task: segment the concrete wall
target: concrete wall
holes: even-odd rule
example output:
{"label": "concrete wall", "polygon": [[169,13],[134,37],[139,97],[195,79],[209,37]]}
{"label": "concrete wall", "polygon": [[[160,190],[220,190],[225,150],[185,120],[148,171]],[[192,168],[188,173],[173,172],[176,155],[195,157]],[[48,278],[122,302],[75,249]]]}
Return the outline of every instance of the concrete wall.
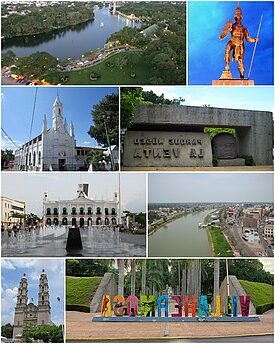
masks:
{"label": "concrete wall", "polygon": [[93,313],[100,312],[101,308],[102,300],[104,294],[106,294],[110,295],[112,301],[113,297],[117,294],[117,285],[113,274],[111,273],[105,273],[95,294],[91,302],[90,307],[90,312]]}
{"label": "concrete wall", "polygon": [[[233,275],[229,275],[229,282],[230,296],[232,297],[233,295],[242,296],[242,295],[246,296],[247,294],[241,285],[238,279]],[[227,287],[226,278],[225,278],[222,283],[220,287],[220,293],[222,306],[222,310],[224,313],[227,303]],[[255,315],[256,311],[254,305],[250,301],[249,315]],[[241,314],[240,305],[238,299],[238,314]]]}
{"label": "concrete wall", "polygon": [[240,155],[251,155],[254,159],[257,165],[265,165],[272,164],[273,134],[273,121],[271,112],[264,111],[244,110],[206,107],[188,106],[161,105],[141,105],[136,108],[132,130],[178,130],[191,131],[190,128],[197,132],[199,128],[210,127],[225,127],[236,128],[236,137],[240,150]]}

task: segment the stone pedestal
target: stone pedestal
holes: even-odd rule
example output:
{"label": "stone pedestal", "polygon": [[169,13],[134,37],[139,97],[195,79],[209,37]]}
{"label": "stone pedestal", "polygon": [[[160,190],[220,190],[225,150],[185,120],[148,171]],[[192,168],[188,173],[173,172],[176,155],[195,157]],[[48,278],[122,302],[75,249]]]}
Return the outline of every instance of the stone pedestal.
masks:
{"label": "stone pedestal", "polygon": [[83,249],[81,236],[79,228],[70,228],[69,231],[66,246],[66,251],[78,251]]}
{"label": "stone pedestal", "polygon": [[242,79],[220,79],[218,80],[212,80],[212,85],[217,86],[254,86],[254,80]]}
{"label": "stone pedestal", "polygon": [[233,159],[218,159],[218,166],[245,166],[245,159],[241,158],[237,158]]}

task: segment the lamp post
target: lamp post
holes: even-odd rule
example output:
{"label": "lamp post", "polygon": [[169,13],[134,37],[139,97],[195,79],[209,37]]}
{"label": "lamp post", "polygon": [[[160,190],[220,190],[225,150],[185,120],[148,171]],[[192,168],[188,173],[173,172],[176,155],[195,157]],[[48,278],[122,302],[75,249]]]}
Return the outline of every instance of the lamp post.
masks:
{"label": "lamp post", "polygon": [[110,139],[109,137],[107,124],[106,122],[110,117],[106,115],[102,115],[103,120],[105,129],[106,136],[109,149],[110,153],[111,163],[112,171],[114,171],[115,170],[114,165],[114,161],[112,152],[111,148]]}

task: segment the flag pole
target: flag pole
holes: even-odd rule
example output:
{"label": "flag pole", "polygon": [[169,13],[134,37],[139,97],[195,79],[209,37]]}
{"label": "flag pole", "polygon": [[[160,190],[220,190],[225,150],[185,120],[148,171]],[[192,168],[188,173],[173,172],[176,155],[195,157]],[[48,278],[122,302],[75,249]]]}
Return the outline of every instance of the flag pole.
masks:
{"label": "flag pole", "polygon": [[[248,79],[250,78],[250,74],[251,74],[252,67],[254,60],[255,53],[257,45],[258,42],[256,40],[254,47],[252,56],[250,65],[248,75]],[[259,36],[260,31],[262,23],[263,15],[262,13],[258,29],[256,38],[260,37]]]}

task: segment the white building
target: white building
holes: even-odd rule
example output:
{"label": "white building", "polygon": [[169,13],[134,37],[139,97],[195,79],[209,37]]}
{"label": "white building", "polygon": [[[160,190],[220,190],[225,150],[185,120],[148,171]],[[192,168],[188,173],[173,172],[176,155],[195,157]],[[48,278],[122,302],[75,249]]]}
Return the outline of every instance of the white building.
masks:
{"label": "white building", "polygon": [[15,160],[14,167],[16,170],[35,171],[69,171],[88,170],[89,165],[87,161],[87,155],[92,151],[100,151],[104,152],[105,149],[101,148],[85,147],[77,147],[76,142],[73,123],[71,122],[68,130],[67,120],[63,118],[63,106],[57,94],[52,111],[52,127],[48,129],[47,117],[44,115],[42,130],[40,134],[24,144],[23,144],[21,148],[15,151]]}
{"label": "white building", "polygon": [[4,197],[1,197],[1,222],[2,226],[6,229],[11,226],[16,225],[24,224],[25,210],[26,207],[25,202],[14,200],[10,198],[6,197],[2,196]]}
{"label": "white building", "polygon": [[62,225],[70,227],[90,227],[94,225],[104,225],[108,226],[117,225],[119,222],[119,216],[118,212],[119,208],[118,194],[115,192],[113,200],[95,200],[88,197],[88,184],[79,184],[78,195],[75,199],[69,200],[64,200],[52,201],[48,200],[48,196],[45,192],[43,204],[43,224],[46,226],[57,225]]}

